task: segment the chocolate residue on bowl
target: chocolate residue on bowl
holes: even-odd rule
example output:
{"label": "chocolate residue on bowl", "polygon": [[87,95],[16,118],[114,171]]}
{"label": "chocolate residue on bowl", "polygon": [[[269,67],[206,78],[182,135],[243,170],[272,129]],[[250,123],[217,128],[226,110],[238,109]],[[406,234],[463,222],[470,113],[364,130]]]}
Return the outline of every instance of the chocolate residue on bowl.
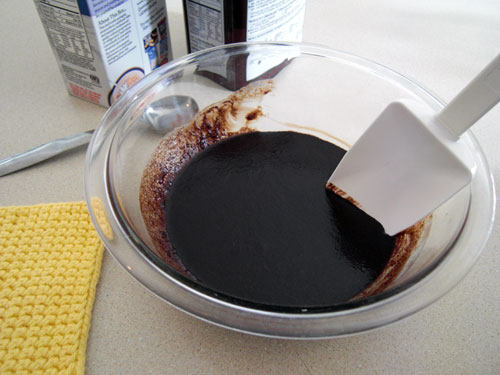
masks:
{"label": "chocolate residue on bowl", "polygon": [[258,108],[248,113],[245,117],[247,121],[247,126],[249,122],[256,120],[259,116],[263,115],[262,109],[263,108],[259,107]]}
{"label": "chocolate residue on bowl", "polygon": [[[209,106],[197,114],[191,123],[175,130],[165,136],[154,152],[150,162],[143,174],[140,191],[140,204],[143,217],[154,246],[153,251],[170,266],[181,273],[191,278],[196,279],[186,268],[172,246],[169,239],[165,211],[174,179],[177,174],[191,158],[211,145],[219,141],[240,134],[258,131],[249,125],[263,115],[262,108],[245,108],[242,103],[247,99],[256,99],[261,98],[272,90],[273,84],[272,80],[256,82],[233,93],[226,99]],[[395,236],[395,248],[384,269],[378,277],[364,290],[350,300],[371,296],[387,289],[400,273],[415,248],[424,231],[426,219]],[[244,113],[244,126],[236,124],[235,118]],[[345,194],[331,185],[326,188],[345,198]],[[355,200],[347,199],[351,203],[356,205]]]}
{"label": "chocolate residue on bowl", "polygon": [[384,291],[391,286],[393,282],[398,276],[404,268],[413,252],[416,248],[422,236],[427,225],[433,216],[429,214],[429,216],[421,220],[411,227],[395,235],[396,239],[394,250],[383,271],[364,291],[355,296],[352,300],[356,300],[377,294]]}
{"label": "chocolate residue on bowl", "polygon": [[[421,220],[411,227],[397,234],[394,250],[384,269],[378,277],[362,292],[355,296],[352,300],[363,298],[379,293],[387,289],[400,273],[406,264],[421,237],[427,224],[431,219],[433,215],[430,215]],[[345,199],[355,206],[361,209],[361,204],[341,189],[328,181],[326,188]]]}
{"label": "chocolate residue on bowl", "polygon": [[154,245],[153,251],[170,266],[185,275],[193,277],[184,266],[172,247],[168,238],[164,210],[168,197],[168,192],[172,185],[175,176],[192,157],[212,144],[220,140],[239,134],[256,131],[247,125],[263,113],[260,109],[250,110],[247,119],[247,124],[237,130],[234,119],[242,109],[243,100],[263,97],[273,89],[273,80],[266,80],[256,82],[233,93],[227,99],[213,104],[198,113],[190,124],[176,129],[165,136],[155,150],[141,180],[140,195],[140,206],[144,221]]}
{"label": "chocolate residue on bowl", "polygon": [[326,188],[331,191],[340,196],[348,201],[352,204],[359,208],[360,208],[360,204],[355,199],[350,196],[345,192],[341,189],[330,182],[328,182]]}

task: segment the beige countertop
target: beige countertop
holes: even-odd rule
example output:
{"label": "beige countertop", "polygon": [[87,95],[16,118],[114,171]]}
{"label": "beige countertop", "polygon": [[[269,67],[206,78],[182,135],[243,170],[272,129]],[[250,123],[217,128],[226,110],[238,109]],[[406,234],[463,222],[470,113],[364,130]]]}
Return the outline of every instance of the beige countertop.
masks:
{"label": "beige countertop", "polygon": [[[497,221],[487,245],[475,267],[456,288],[431,306],[393,325],[358,336],[318,341],[290,341],[250,336],[214,326],[187,315],[161,301],[138,284],[106,253],[98,287],[87,351],[87,374],[326,374],[338,373],[359,374],[499,374],[500,364],[500,225]],[[444,100],[450,99],[500,50],[500,2],[481,0],[472,2],[452,0],[397,1],[341,0],[308,0],[303,41],[326,45],[380,62],[421,83]],[[52,52],[32,1],[5,0],[0,19],[0,39],[2,44],[0,119],[2,134],[0,138],[0,159],[50,140],[94,128],[104,113],[104,109],[67,95]],[[83,200],[82,176],[85,152],[83,147],[55,159],[0,179],[0,205],[24,205],[40,203]],[[486,152],[495,180],[500,182],[500,105],[474,126],[473,132]],[[179,0],[167,2],[176,58],[185,54],[182,11]]]}

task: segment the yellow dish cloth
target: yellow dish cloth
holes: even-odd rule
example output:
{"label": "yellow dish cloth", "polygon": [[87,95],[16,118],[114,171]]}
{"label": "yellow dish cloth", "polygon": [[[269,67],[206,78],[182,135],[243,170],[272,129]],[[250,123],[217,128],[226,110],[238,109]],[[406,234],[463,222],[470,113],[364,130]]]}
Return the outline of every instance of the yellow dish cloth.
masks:
{"label": "yellow dish cloth", "polygon": [[90,325],[91,313],[102,260],[103,248],[90,220],[86,205],[82,202],[15,207],[0,207],[0,375],[38,374],[43,375],[59,374],[84,375],[86,344]]}

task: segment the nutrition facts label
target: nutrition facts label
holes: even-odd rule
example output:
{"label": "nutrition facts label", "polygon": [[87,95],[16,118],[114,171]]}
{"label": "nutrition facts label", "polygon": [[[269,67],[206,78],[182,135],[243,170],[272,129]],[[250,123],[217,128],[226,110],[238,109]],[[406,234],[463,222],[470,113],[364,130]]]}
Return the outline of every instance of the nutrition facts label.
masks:
{"label": "nutrition facts label", "polygon": [[189,34],[191,49],[193,52],[224,44],[223,15],[223,7],[222,0],[186,0],[186,6],[187,20],[189,27]]}
{"label": "nutrition facts label", "polygon": [[82,65],[81,58],[88,59],[93,59],[93,57],[87,37],[77,5],[75,1],[45,1],[40,3],[40,8],[46,28],[51,37],[52,42],[61,59],[77,65]]}
{"label": "nutrition facts label", "polygon": [[152,70],[168,61],[171,53],[165,0],[34,0],[38,12],[70,94],[107,107],[115,101],[131,86]]}
{"label": "nutrition facts label", "polygon": [[286,41],[301,41],[302,37],[302,30],[305,8],[305,0],[248,0],[247,37],[247,41],[273,41],[277,40]]}

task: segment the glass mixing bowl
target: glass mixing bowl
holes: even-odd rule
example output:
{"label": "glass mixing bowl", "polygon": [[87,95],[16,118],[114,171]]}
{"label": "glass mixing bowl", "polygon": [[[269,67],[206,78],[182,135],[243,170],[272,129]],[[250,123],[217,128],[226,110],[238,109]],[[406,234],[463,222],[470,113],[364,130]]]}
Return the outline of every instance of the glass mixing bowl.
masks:
{"label": "glass mixing bowl", "polygon": [[426,223],[423,234],[401,273],[388,287],[372,296],[321,309],[288,310],[256,305],[221,295],[198,284],[176,272],[158,257],[144,224],[139,205],[139,190],[142,174],[162,136],[144,122],[142,115],[148,103],[169,95],[186,95],[194,98],[201,108],[223,99],[249,82],[261,79],[272,79],[275,87],[263,99],[247,103],[248,108],[255,108],[258,104],[273,122],[270,130],[287,129],[313,134],[345,147],[354,142],[389,103],[398,99],[415,99],[438,111],[443,107],[443,102],[414,82],[383,66],[352,55],[315,46],[299,44],[256,43],[230,45],[203,51],[172,62],[148,75],[134,86],[109,108],[92,138],[87,154],[85,170],[85,194],[91,217],[106,248],[127,271],[148,289],[167,302],[192,315],[218,325],[249,333],[278,337],[311,338],[343,336],[376,328],[401,319],[425,307],[443,295],[461,280],[477,259],[490,233],[493,221],[495,196],[491,175],[484,155],[470,131],[461,138],[475,163],[473,182],[435,211]]}

